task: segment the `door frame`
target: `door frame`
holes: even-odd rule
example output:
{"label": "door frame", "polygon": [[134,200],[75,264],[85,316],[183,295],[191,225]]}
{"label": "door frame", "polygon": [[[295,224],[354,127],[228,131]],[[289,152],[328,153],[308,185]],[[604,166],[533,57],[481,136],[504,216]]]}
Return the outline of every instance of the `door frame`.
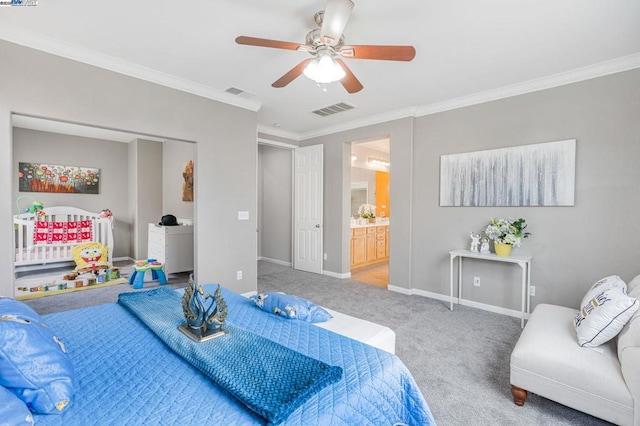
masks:
{"label": "door frame", "polygon": [[[294,183],[295,174],[295,153],[297,148],[300,148],[297,145],[280,142],[258,137],[257,140],[257,145],[264,145],[291,151],[290,152],[291,158],[291,185],[290,189],[291,201],[291,239],[290,244],[291,248],[290,255],[290,261],[289,266],[293,269],[294,247],[294,220],[295,198]],[[256,239],[258,239],[260,229],[258,226],[256,234]],[[258,170],[258,156],[256,156],[256,170]],[[258,197],[258,191],[256,191],[256,196]],[[255,200],[257,205],[259,200]],[[259,216],[258,221],[261,219]],[[256,186],[258,183],[256,180]],[[261,212],[260,208],[258,211]]]}

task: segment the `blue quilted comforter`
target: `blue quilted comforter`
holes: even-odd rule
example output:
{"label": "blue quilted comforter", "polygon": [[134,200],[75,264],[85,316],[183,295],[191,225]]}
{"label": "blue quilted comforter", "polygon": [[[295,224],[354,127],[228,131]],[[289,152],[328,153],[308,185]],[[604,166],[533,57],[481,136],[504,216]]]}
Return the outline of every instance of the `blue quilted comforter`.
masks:
{"label": "blue quilted comforter", "polygon": [[[62,415],[36,415],[36,425],[179,425],[224,424],[233,425],[264,424],[265,420],[246,408],[171,350],[134,316],[116,303],[47,315],[43,318],[65,343],[73,363],[77,378],[76,398]],[[291,414],[283,425],[391,425],[402,422],[408,425],[426,425],[435,424],[429,409],[411,374],[396,356],[307,323],[285,319],[260,310],[248,299],[223,289],[223,295],[229,307],[228,320],[238,326],[330,365],[340,366],[344,371],[340,380],[322,389]],[[214,287],[205,289],[213,294]]]}
{"label": "blue quilted comforter", "polygon": [[342,368],[329,365],[236,326],[228,321],[224,324],[227,333],[210,342],[196,343],[179,331],[178,327],[185,322],[180,295],[169,288],[161,287],[149,291],[124,293],[119,295],[118,301],[143,322],[176,353],[213,380],[216,384],[235,397],[252,410],[274,424],[279,424],[314,394],[326,386],[339,380],[342,374]]}

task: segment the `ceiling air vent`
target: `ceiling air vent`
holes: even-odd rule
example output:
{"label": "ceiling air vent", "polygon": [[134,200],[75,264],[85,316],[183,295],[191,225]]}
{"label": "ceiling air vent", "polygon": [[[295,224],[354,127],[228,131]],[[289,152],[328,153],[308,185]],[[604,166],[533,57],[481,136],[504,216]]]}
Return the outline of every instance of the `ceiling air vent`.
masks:
{"label": "ceiling air vent", "polygon": [[225,92],[242,97],[248,99],[255,97],[256,95],[250,92],[245,91],[241,89],[235,87],[231,87],[227,89],[226,88]]}
{"label": "ceiling air vent", "polygon": [[349,110],[355,108],[355,106],[342,102],[336,104],[316,110],[311,112],[317,115],[324,117],[331,115]]}

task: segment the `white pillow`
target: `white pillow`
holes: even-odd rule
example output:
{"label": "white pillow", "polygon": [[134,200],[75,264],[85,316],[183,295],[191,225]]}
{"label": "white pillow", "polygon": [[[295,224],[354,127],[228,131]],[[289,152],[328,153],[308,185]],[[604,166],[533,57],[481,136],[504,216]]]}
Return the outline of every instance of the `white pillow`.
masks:
{"label": "white pillow", "polygon": [[610,276],[600,280],[593,285],[582,300],[581,307],[574,320],[574,325],[580,346],[587,347],[596,347],[610,340],[618,334],[640,305],[636,298],[630,297],[626,294],[627,285],[617,276]]}

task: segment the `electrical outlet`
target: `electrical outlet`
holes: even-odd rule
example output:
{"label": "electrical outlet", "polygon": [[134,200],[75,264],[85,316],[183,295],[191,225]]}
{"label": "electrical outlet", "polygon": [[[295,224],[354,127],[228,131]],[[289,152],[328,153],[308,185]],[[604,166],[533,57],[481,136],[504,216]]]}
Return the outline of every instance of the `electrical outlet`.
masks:
{"label": "electrical outlet", "polygon": [[327,257],[327,253],[324,253],[324,255],[323,259],[326,260],[327,260],[328,256]]}
{"label": "electrical outlet", "polygon": [[536,291],[535,286],[530,286],[529,289],[529,295],[531,296],[535,296]]}
{"label": "electrical outlet", "polygon": [[237,271],[237,280],[242,280],[243,276],[243,272],[241,271]]}
{"label": "electrical outlet", "polygon": [[473,285],[477,287],[481,286],[480,285],[480,277],[474,277],[473,280]]}

